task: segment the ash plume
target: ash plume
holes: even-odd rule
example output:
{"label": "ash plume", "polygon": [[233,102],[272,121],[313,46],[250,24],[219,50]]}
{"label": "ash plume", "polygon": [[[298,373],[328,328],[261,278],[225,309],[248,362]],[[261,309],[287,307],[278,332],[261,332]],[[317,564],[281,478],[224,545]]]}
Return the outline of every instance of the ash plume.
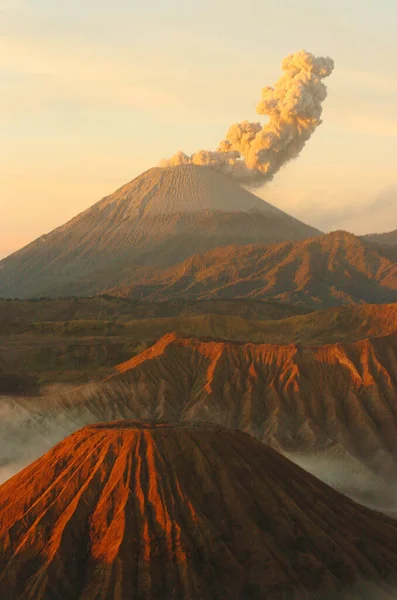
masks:
{"label": "ash plume", "polygon": [[286,57],[282,64],[283,74],[273,87],[267,86],[262,89],[262,96],[256,110],[259,115],[266,115],[270,118],[267,123],[245,121],[232,125],[216,151],[201,150],[189,156],[180,151],[171,158],[160,163],[162,167],[186,164],[205,165],[234,179],[252,184],[270,181],[278,170],[288,161],[297,157],[317,127],[321,124],[322,104],[328,93],[322,79],[333,73],[334,61],[328,57],[317,57],[303,50]]}

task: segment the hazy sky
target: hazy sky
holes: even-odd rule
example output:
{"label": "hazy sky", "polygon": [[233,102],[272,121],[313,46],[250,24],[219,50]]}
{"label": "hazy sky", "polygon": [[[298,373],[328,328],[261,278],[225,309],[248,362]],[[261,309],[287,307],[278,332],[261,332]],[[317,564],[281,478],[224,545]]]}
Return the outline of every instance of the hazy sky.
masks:
{"label": "hazy sky", "polygon": [[279,0],[273,3],[266,0],[203,0],[197,3],[192,0],[0,0],[0,177],[1,183],[0,258],[62,223],[180,148],[189,153],[202,148],[215,149],[233,121],[257,120],[255,109],[262,87],[278,80],[282,58],[303,48],[317,55],[327,55],[335,59],[335,71],[326,81],[329,96],[324,104],[323,122],[297,160],[288,164],[259,194],[281,208],[323,230],[345,228],[357,233],[397,229],[397,2],[393,0]]}

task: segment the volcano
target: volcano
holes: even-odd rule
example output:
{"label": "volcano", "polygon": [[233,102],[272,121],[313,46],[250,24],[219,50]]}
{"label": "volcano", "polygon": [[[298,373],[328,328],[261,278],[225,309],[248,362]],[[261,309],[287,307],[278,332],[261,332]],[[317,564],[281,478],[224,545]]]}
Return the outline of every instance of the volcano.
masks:
{"label": "volcano", "polygon": [[170,266],[198,252],[202,252],[227,244],[271,243],[289,240],[300,240],[317,235],[319,231],[297,220],[254,195],[224,176],[206,167],[187,165],[150,169],[111,195],[102,200],[64,225],[45,235],[0,262],[0,297],[22,297],[92,295],[124,281],[126,275],[132,276],[144,266]]}
{"label": "volcano", "polygon": [[0,487],[0,585],[3,597],[9,600],[44,600],[55,598],[74,600],[124,600],[131,598],[158,600],[272,599],[297,600],[312,598],[389,598],[388,585],[394,584],[397,567],[397,522],[360,506],[327,486],[274,451],[244,433],[208,425],[145,423],[120,421],[85,427],[60,443],[45,455]]}

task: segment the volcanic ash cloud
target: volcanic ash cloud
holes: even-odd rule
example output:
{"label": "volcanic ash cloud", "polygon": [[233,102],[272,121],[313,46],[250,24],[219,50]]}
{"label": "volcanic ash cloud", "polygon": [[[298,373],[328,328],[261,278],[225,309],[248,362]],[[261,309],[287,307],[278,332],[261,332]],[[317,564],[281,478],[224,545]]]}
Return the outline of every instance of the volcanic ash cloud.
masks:
{"label": "volcanic ash cloud", "polygon": [[333,72],[334,62],[330,57],[317,57],[301,49],[300,52],[287,56],[282,63],[284,73],[273,87],[263,87],[261,100],[257,106],[257,114],[269,116],[267,124],[245,121],[232,125],[216,151],[201,150],[189,156],[182,152],[178,152],[170,159],[162,161],[161,166],[174,166],[182,164],[205,165],[237,180],[258,184],[271,180],[275,173],[288,161],[298,156],[306,142],[321,123],[322,103],[327,95],[327,89],[322,80]]}

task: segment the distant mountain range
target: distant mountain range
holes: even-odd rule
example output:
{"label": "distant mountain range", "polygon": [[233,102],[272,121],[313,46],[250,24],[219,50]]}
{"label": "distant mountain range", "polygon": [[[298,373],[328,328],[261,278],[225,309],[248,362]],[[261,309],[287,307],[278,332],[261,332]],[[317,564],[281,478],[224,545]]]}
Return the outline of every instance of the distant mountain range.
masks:
{"label": "distant mountain range", "polygon": [[132,277],[121,285],[109,289],[108,293],[127,297],[133,300],[167,300],[179,298],[248,298],[300,304],[311,309],[361,302],[378,303],[397,302],[397,249],[370,244],[347,232],[339,231],[298,242],[288,242],[264,246],[255,245],[241,246],[236,245],[218,248],[203,254],[196,255],[173,267],[155,273],[141,274],[141,279]]}
{"label": "distant mountain range", "polygon": [[365,236],[361,236],[361,238],[372,243],[376,243],[393,246],[397,246],[397,228],[396,230],[390,232],[378,234],[370,234]]}
{"label": "distant mountain range", "polygon": [[9,600],[48,600],[54,598],[112,600],[139,598],[143,600],[218,600],[307,599],[346,600],[354,598],[391,600],[397,579],[397,522],[363,507],[346,498],[271,449],[244,433],[206,424],[166,424],[147,422],[120,421],[93,425],[76,432],[0,487],[0,587],[3,598]]}

